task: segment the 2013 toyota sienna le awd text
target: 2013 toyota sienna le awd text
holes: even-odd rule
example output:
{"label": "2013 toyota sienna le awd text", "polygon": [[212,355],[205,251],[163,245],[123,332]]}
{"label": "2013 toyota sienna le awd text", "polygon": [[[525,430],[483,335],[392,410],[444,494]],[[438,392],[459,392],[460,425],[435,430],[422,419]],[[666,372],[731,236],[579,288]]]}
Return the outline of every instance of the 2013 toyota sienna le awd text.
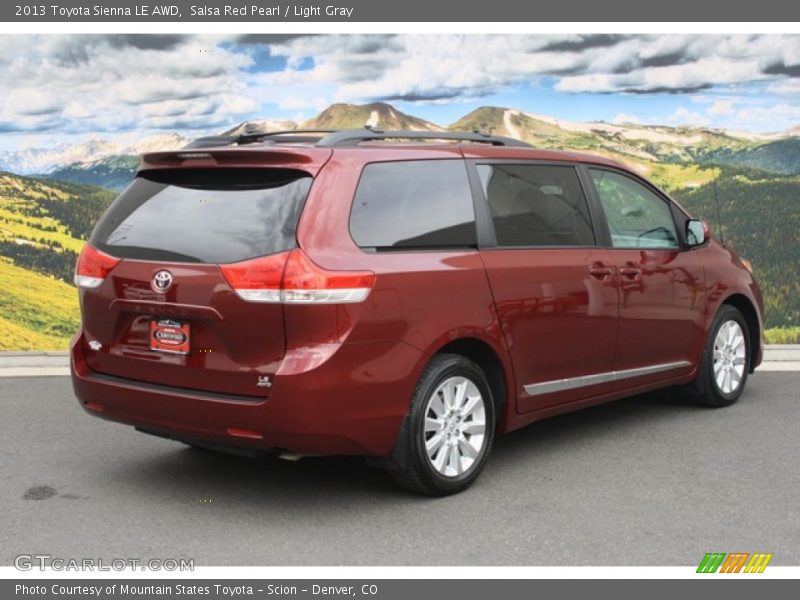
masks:
{"label": "2013 toyota sienna le awd text", "polygon": [[734,252],[711,238],[707,228],[654,186],[624,166],[602,157],[536,149],[516,140],[479,134],[387,132],[368,129],[325,132],[301,131],[201,138],[180,151],[144,154],[138,176],[101,217],[76,266],[83,322],[71,345],[72,381],[81,405],[91,414],[203,448],[308,455],[335,454],[362,455],[387,468],[402,486],[437,496],[463,490],[477,478],[489,455],[495,435],[556,414],[675,384],[704,405],[719,407],[735,402],[762,356],[762,297],[753,275]]}

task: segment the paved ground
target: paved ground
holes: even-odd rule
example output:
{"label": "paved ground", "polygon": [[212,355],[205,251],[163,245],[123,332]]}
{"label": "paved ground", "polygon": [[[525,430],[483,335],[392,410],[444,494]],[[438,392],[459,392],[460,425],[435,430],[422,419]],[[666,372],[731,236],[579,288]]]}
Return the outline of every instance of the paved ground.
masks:
{"label": "paved ground", "polygon": [[10,564],[16,554],[46,553],[63,558],[174,557],[194,558],[197,565],[256,564],[340,564],[695,565],[707,550],[774,552],[773,564],[800,564],[800,376],[796,373],[761,373],[751,378],[746,396],[736,406],[721,410],[700,409],[681,402],[670,393],[642,396],[538,423],[500,439],[486,471],[473,489],[456,497],[434,500],[410,496],[397,489],[385,474],[348,459],[307,459],[295,464],[273,459],[253,460],[207,454],[89,417],[77,407],[67,378],[0,379],[0,564]]}

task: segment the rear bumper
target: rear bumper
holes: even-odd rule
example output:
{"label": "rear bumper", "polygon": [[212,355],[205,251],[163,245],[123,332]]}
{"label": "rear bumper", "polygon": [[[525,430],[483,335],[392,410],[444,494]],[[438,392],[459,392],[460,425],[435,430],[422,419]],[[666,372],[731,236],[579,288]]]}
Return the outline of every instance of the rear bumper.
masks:
{"label": "rear bumper", "polygon": [[[417,377],[416,370],[421,357],[417,350],[401,342],[344,343],[327,361],[309,371],[288,375],[275,375],[268,399],[244,399],[178,388],[154,385],[93,372],[86,365],[81,333],[71,344],[71,375],[74,391],[82,407],[90,414],[176,439],[206,442],[245,449],[285,451],[304,454],[339,454],[385,456],[391,453],[407,410]],[[380,364],[380,375],[374,372]]]}

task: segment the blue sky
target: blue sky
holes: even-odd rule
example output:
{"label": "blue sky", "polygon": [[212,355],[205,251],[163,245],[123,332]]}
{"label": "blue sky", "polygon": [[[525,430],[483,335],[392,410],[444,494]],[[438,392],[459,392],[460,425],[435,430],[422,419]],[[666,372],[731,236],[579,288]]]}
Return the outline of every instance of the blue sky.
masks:
{"label": "blue sky", "polygon": [[800,125],[800,36],[774,35],[446,35],[187,36],[183,35],[141,35],[1,36],[0,44],[0,150],[16,150],[91,139],[137,139],[153,133],[174,131],[189,135],[219,131],[244,120],[259,118],[305,120],[332,103],[386,101],[409,113],[445,126],[482,104],[507,107],[569,120],[703,126],[758,132],[780,131]]}

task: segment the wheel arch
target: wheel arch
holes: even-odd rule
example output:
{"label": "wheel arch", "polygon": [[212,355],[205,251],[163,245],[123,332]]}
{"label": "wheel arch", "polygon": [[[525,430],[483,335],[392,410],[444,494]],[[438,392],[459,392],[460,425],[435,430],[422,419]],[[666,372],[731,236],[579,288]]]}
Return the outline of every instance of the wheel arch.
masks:
{"label": "wheel arch", "polygon": [[514,388],[514,378],[510,365],[502,359],[498,350],[485,340],[475,337],[460,337],[449,341],[440,346],[427,357],[426,363],[436,355],[445,353],[461,355],[475,362],[484,371],[492,393],[497,421],[496,425],[498,430],[503,430],[506,426],[508,409],[512,404],[512,396],[511,392]]}
{"label": "wheel arch", "polygon": [[747,324],[749,341],[751,350],[750,355],[750,363],[747,368],[751,374],[759,363],[762,333],[760,320],[753,302],[746,296],[737,292],[727,297],[720,303],[720,307],[726,305],[736,308],[743,316]]}

